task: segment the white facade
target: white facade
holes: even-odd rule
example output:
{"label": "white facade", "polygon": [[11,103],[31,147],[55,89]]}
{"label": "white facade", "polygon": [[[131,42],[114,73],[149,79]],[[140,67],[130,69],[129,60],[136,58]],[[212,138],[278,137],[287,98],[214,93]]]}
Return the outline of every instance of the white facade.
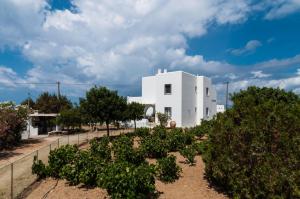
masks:
{"label": "white facade", "polygon": [[128,97],[128,102],[138,102],[144,104],[154,105],[156,113],[158,112],[163,113],[170,112],[170,120],[176,121],[176,126],[181,127],[189,127],[199,125],[202,119],[211,119],[216,113],[216,91],[211,82],[210,78],[202,76],[196,76],[182,71],[166,72],[168,71],[160,72],[160,71],[155,75],[142,78],[142,97]]}

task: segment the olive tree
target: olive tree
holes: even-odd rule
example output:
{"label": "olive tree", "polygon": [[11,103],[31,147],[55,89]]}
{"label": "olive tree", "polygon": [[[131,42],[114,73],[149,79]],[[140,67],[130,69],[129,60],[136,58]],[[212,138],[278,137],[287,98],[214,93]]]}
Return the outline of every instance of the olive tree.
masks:
{"label": "olive tree", "polygon": [[132,102],[128,104],[126,110],[125,114],[128,120],[129,119],[134,121],[134,126],[136,131],[136,122],[137,120],[141,120],[144,116],[144,110],[145,106],[142,104],[136,102]]}

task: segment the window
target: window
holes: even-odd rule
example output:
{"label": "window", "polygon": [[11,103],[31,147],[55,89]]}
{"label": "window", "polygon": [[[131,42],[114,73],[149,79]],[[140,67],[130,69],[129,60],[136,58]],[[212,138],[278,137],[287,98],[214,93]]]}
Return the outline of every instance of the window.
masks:
{"label": "window", "polygon": [[172,116],[172,108],[170,107],[165,107],[165,115],[166,113],[169,117],[170,119]]}
{"label": "window", "polygon": [[195,86],[195,93],[197,93],[197,86]]}
{"label": "window", "polygon": [[206,117],[209,117],[209,109],[210,108],[206,107]]}
{"label": "window", "polygon": [[195,107],[195,112],[197,112],[197,107]]}
{"label": "window", "polygon": [[210,95],[208,86],[206,89],[206,96],[209,96]]}
{"label": "window", "polygon": [[172,85],[170,84],[165,84],[164,90],[164,94],[166,95],[170,95],[172,92]]}

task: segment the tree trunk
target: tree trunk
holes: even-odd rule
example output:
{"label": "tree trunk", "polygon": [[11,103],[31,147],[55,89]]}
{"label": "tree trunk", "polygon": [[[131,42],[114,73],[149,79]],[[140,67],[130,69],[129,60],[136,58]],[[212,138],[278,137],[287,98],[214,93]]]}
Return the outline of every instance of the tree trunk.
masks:
{"label": "tree trunk", "polygon": [[135,131],[136,133],[136,120],[134,120],[134,125]]}
{"label": "tree trunk", "polygon": [[107,135],[109,138],[109,121],[106,121]]}

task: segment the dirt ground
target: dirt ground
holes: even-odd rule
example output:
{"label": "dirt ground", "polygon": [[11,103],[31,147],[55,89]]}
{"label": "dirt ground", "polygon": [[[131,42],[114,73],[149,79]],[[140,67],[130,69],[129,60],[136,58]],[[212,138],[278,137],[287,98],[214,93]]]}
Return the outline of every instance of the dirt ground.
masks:
{"label": "dirt ground", "polygon": [[[204,178],[204,168],[205,166],[200,155],[196,157],[196,163],[194,166],[190,166],[184,163],[184,158],[177,152],[172,154],[176,156],[178,164],[182,169],[181,177],[175,182],[170,184],[166,184],[156,180],[156,190],[160,193],[159,198],[162,199],[224,199],[229,198],[221,193],[219,193],[214,189],[210,187],[208,183]],[[51,199],[69,198],[76,199],[92,199],[96,198],[101,199],[109,198],[107,193],[105,190],[98,188],[89,188],[77,186],[69,186],[67,182],[63,180],[46,179],[42,181],[35,184],[32,191],[23,198],[32,199],[41,199],[49,190],[49,192],[46,198]],[[151,159],[150,162],[154,162]],[[56,182],[58,184],[55,186]]]}
{"label": "dirt ground", "polygon": [[1,167],[17,160],[31,153],[44,146],[46,146],[50,144],[52,142],[59,138],[58,136],[53,136],[49,137],[42,137],[32,138],[28,140],[23,140],[21,145],[13,148],[9,150],[4,150],[0,152],[0,167]]}

